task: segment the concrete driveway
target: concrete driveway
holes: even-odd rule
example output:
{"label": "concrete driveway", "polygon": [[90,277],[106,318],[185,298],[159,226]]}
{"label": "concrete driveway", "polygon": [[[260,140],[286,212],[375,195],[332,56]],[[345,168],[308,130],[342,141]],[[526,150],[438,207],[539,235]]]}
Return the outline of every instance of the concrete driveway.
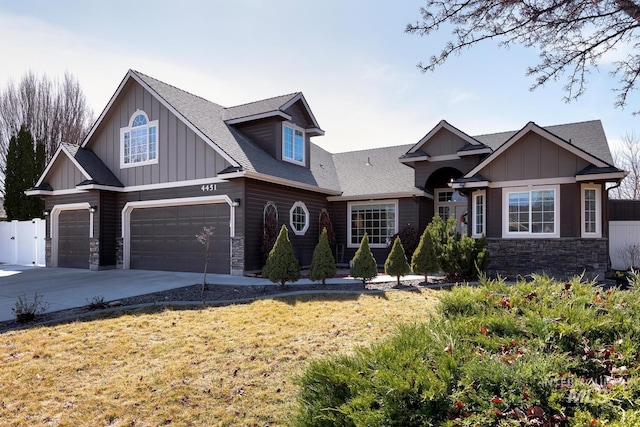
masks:
{"label": "concrete driveway", "polygon": [[[128,297],[196,284],[202,282],[202,273],[171,272],[117,269],[96,271],[62,268],[27,267],[8,265],[0,265],[0,321],[15,319],[15,315],[12,311],[19,296],[23,296],[32,301],[36,293],[43,295],[43,301],[50,304],[48,311],[55,311],[87,305],[95,297],[103,297],[104,301],[110,301]],[[272,284],[269,280],[208,273],[207,278],[208,283],[235,285],[249,285]]]}

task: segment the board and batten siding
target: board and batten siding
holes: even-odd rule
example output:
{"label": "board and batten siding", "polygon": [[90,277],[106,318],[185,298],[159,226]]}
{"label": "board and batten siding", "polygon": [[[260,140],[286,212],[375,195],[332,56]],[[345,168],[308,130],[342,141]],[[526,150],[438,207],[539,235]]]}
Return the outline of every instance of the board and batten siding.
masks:
{"label": "board and batten siding", "polygon": [[[319,217],[321,209],[329,206],[325,195],[270,183],[252,180],[246,180],[244,201],[245,217],[245,270],[250,271],[260,271],[263,266],[262,244],[263,228],[263,216],[264,208],[267,202],[274,202],[278,212],[278,231],[284,223],[287,227],[294,252],[301,266],[306,266],[310,265],[312,253],[319,239]],[[309,212],[309,227],[305,234],[300,236],[295,234],[291,229],[290,222],[290,210],[294,203],[299,201],[303,202]]]}
{"label": "board and batten siding", "polygon": [[47,182],[51,185],[54,190],[74,189],[76,185],[85,180],[86,178],[69,157],[61,153],[58,159],[48,174],[50,178]]}
{"label": "board and batten siding", "polygon": [[282,127],[282,120],[280,119],[269,118],[267,119],[260,120],[239,124],[234,126],[273,157],[276,158],[281,158],[282,145],[281,132],[279,129]]}
{"label": "board and batten siding", "polygon": [[587,167],[590,163],[552,142],[533,132],[529,132],[481,170],[479,174],[494,182],[539,179],[563,177],[573,177],[579,171]]}
{"label": "board and batten siding", "polygon": [[[129,81],[94,134],[86,147],[96,154],[125,186],[133,186],[164,183],[214,177],[217,173],[230,165],[226,160],[184,123],[141,86],[133,81]],[[158,164],[120,168],[121,151],[120,129],[129,125],[129,121],[136,110],[143,110],[151,121],[158,120]]]}

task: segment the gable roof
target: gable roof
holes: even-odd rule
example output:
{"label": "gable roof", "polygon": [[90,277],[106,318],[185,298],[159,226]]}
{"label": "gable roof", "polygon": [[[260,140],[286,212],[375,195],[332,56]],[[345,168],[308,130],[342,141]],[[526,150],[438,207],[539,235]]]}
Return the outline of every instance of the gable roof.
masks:
{"label": "gable roof", "polygon": [[321,129],[306,100],[301,92],[296,93],[270,98],[227,108],[225,108],[223,118],[227,124],[237,124],[264,118],[279,116],[286,120],[291,120],[293,117],[284,111],[297,102],[301,102],[312,124],[308,129],[315,132],[316,136],[325,134]]}
{"label": "gable roof", "polygon": [[[298,92],[229,108],[217,104],[134,70],[129,71],[85,139],[81,147],[85,147],[129,80],[133,79],[159,100],[169,110],[231,164],[231,168],[221,172],[228,173],[227,177],[246,176],[263,180],[274,180],[285,185],[300,186],[330,194],[339,194],[338,189],[326,186],[338,180],[328,179],[325,173],[316,167],[307,168],[290,163],[277,160],[224,120],[229,118],[248,119],[264,113],[287,114],[282,111],[299,101],[303,103],[313,123],[318,125],[302,94]],[[313,129],[317,136],[325,133],[318,127]]]}

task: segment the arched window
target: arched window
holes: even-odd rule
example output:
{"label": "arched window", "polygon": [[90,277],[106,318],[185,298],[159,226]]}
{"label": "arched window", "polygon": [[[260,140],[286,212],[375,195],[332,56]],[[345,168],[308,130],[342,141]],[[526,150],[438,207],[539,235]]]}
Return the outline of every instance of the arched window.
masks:
{"label": "arched window", "polygon": [[137,110],[130,118],[129,126],[121,128],[121,167],[126,167],[137,166],[146,164],[157,163],[158,139],[158,121],[149,121],[145,111]]}

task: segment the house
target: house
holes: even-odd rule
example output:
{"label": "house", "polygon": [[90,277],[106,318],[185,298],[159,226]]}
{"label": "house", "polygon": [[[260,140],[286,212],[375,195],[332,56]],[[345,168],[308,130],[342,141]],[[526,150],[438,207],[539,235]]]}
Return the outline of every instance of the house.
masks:
{"label": "house", "polygon": [[324,133],[301,92],[226,108],[136,71],[129,71],[80,147],[62,143],[34,187],[27,194],[44,198],[47,217],[47,266],[99,269],[108,268],[202,271],[204,250],[194,237],[205,226],[215,226],[210,272],[242,274],[263,268],[262,239],[266,212],[275,210],[279,223],[288,225],[293,246],[301,265],[308,265],[319,234],[320,212],[328,212],[335,230],[337,262],[346,262],[353,256],[364,233],[368,233],[372,250],[381,265],[385,260],[389,238],[408,225],[422,231],[435,214],[459,218],[459,231],[488,238],[493,260],[490,267],[495,273],[510,274],[543,270],[553,274],[600,273],[607,269],[606,184],[624,178],[624,172],[614,167],[600,121],[541,127],[531,122],[518,131],[472,137],[443,120],[416,144],[332,154],[310,141]]}

